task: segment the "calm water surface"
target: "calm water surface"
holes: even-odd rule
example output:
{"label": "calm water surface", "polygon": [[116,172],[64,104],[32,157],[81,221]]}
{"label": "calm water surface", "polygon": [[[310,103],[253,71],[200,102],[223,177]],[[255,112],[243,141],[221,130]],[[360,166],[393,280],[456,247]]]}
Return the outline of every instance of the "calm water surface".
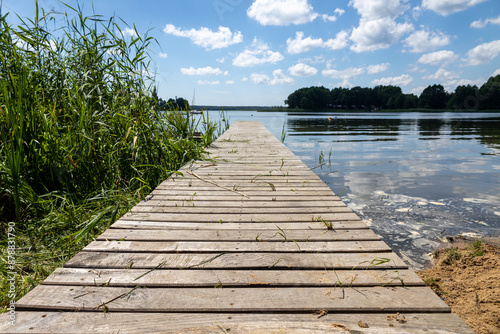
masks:
{"label": "calm water surface", "polygon": [[[462,233],[489,236],[500,236],[500,113],[351,113],[347,114],[325,113],[311,115],[306,113],[252,112],[228,111],[230,123],[239,120],[259,120],[279,139],[285,124],[286,136],[285,145],[306,164],[311,167],[319,166],[322,155],[326,164],[314,170],[327,185],[352,209],[404,259],[415,268],[421,268],[429,262],[429,254],[437,247],[444,236]],[[217,118],[216,113],[210,115]]]}

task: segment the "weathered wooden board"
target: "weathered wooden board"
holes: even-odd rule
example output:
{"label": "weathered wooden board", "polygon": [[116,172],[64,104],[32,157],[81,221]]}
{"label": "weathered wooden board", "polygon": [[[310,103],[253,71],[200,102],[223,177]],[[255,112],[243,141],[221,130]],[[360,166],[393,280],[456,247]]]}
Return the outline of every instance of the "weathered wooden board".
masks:
{"label": "weathered wooden board", "polygon": [[248,187],[244,182],[243,184],[233,183],[227,186],[221,185],[219,183],[213,184],[206,183],[203,186],[199,185],[175,185],[159,187],[155,188],[155,192],[185,191],[187,190],[191,192],[193,191],[238,191],[265,192],[295,191],[304,191],[329,192],[324,194],[334,196],[330,189],[326,187],[321,187],[306,185],[308,186],[300,185],[295,187],[287,184],[277,186],[271,183],[269,184],[252,184]]}
{"label": "weathered wooden board", "polygon": [[165,213],[131,213],[129,212],[122,217],[128,220],[139,220],[162,221],[178,221],[201,222],[247,222],[251,223],[256,222],[271,222],[275,223],[288,222],[321,221],[321,220],[332,221],[339,221],[360,220],[356,214],[352,213],[322,213],[321,215],[315,214],[262,214],[258,213],[246,214],[225,214],[199,213],[195,214],[185,213],[177,213],[173,214]]}
{"label": "weathered wooden board", "polygon": [[357,241],[375,241],[381,239],[374,232],[368,229],[362,230],[286,230],[277,227],[273,230],[272,228],[259,230],[209,230],[199,231],[181,230],[143,230],[134,229],[130,230],[118,229],[109,229],[102,233],[97,239],[98,241],[113,240],[138,241],[255,241],[259,240],[262,242],[283,242],[285,235],[287,239],[298,242],[327,241],[338,241],[342,240]]}
{"label": "weathered wooden board", "polygon": [[97,286],[102,285],[116,287],[124,286],[165,287],[249,287],[253,286],[280,287],[357,287],[386,286],[424,286],[424,282],[411,270],[313,270],[304,270],[300,271],[294,270],[195,270],[191,269],[177,270],[113,269],[58,268],[42,283],[46,285],[74,285]]}
{"label": "weathered wooden board", "polygon": [[92,252],[82,251],[77,254],[63,266],[68,268],[115,269],[149,269],[153,268],[174,269],[188,269],[192,268],[209,269],[221,269],[225,270],[234,269],[242,270],[247,269],[287,269],[306,270],[304,269],[334,270],[371,269],[381,270],[385,269],[396,270],[409,268],[394,252],[378,253],[248,253],[228,253],[222,252],[217,254],[183,253],[141,253],[119,252],[114,253],[106,252]]}
{"label": "weathered wooden board", "polygon": [[171,288],[167,289],[139,287],[135,288],[96,286],[65,286],[39,285],[29,294],[20,299],[16,305],[16,309],[43,310],[115,311],[128,312],[134,311],[161,312],[314,312],[320,310],[332,312],[450,312],[449,307],[428,287],[373,287],[339,288],[331,287],[319,288],[315,287],[305,288],[301,287],[287,288],[250,287],[246,288]]}
{"label": "weathered wooden board", "polygon": [[268,158],[257,163],[242,162],[243,158],[239,158],[233,161],[217,162],[212,163],[208,162],[194,163],[187,168],[181,170],[190,170],[194,172],[207,170],[211,171],[216,170],[224,171],[241,170],[254,170],[260,172],[264,169],[269,169],[269,165],[273,167],[273,170],[282,171],[303,171],[310,172],[311,169],[297,159],[293,160],[277,160],[276,163],[271,164]]}
{"label": "weathered wooden board", "polygon": [[[201,170],[203,169],[196,170],[196,174],[202,177],[215,176],[231,177],[234,176],[245,176],[250,178],[260,176],[274,176],[278,178],[284,178],[290,176],[301,177],[305,180],[307,176],[315,176],[310,174],[312,172],[309,170],[300,171],[290,170],[282,171],[277,168],[273,168],[268,170],[246,170],[243,168],[239,168],[236,170],[229,171],[211,170]],[[181,169],[180,172],[184,172]]]}
{"label": "weathered wooden board", "polygon": [[[304,183],[308,182],[310,183],[322,181],[319,178],[316,180],[309,177],[299,176],[275,176],[277,175],[271,176],[264,174],[260,175],[256,175],[244,176],[246,175],[240,176],[236,175],[230,176],[217,175],[211,176],[204,176],[204,179],[207,180],[226,182],[246,182],[251,183],[266,182],[270,182],[274,184],[283,183],[289,183],[293,182],[298,183]],[[200,180],[200,179],[193,177],[186,177],[182,180]]]}
{"label": "weathered wooden board", "polygon": [[215,182],[218,186],[231,187],[258,188],[256,189],[265,188],[272,188],[273,185],[277,189],[285,187],[288,189],[293,188],[311,188],[316,189],[318,188],[331,190],[323,183],[310,181],[292,182],[275,182],[277,183],[264,182],[257,179],[253,182],[244,181],[238,182],[232,182],[228,180],[224,181],[218,180],[207,180],[203,181],[196,178],[189,179],[177,179],[176,181],[164,182],[157,187],[156,189],[189,188],[196,187],[211,187],[215,186],[211,182]]}
{"label": "weathered wooden board", "polygon": [[[228,230],[226,229],[233,230],[241,229],[252,230],[260,230],[272,227],[278,226],[283,229],[290,230],[319,230],[324,231],[326,228],[324,222],[303,222],[281,223],[260,223],[256,222],[250,223],[226,223],[212,222],[206,223],[200,222],[196,223],[190,222],[169,222],[165,221],[129,220],[122,218],[115,222],[110,228],[131,229],[144,229],[167,230]],[[367,229],[369,228],[364,222],[358,221],[350,221],[346,222],[338,221],[331,222],[333,230],[348,229],[352,230]]]}
{"label": "weathered wooden board", "polygon": [[206,214],[208,210],[212,214],[253,214],[257,212],[260,214],[299,214],[309,213],[317,216],[320,215],[334,213],[349,213],[353,212],[346,205],[342,205],[342,202],[338,202],[340,205],[325,207],[299,207],[295,206],[285,207],[258,208],[252,207],[213,207],[209,209],[205,207],[198,207],[195,202],[193,206],[168,206],[138,205],[131,209],[130,212],[135,213],[161,213],[184,214]]}
{"label": "weathered wooden board", "polygon": [[319,312],[312,312],[308,314],[230,313],[194,313],[184,314],[174,313],[108,312],[36,312],[18,311],[16,315],[17,319],[15,326],[11,326],[5,321],[6,315],[0,316],[0,332],[16,334],[77,333],[113,333],[128,334],[173,333],[256,333],[269,334],[295,333],[308,334],[325,333],[394,334],[427,334],[431,333],[448,334],[471,334],[475,333],[455,314],[427,313],[410,313],[400,314],[385,312],[375,314],[359,313],[345,313],[341,314],[331,313],[320,316]]}
{"label": "weathered wooden board", "polygon": [[148,252],[155,253],[183,252],[202,253],[207,252],[211,253],[216,252],[261,252],[282,253],[299,252],[349,253],[368,252],[387,252],[392,250],[383,241],[342,241],[320,242],[298,242],[291,240],[284,242],[231,242],[225,241],[203,242],[173,242],[167,241],[161,242],[119,241],[94,241],[84,248],[85,251],[112,252]]}
{"label": "weathered wooden board", "polygon": [[[183,176],[175,175],[175,174],[160,184],[159,187],[162,187],[163,185],[176,184],[180,182],[188,182],[192,184],[198,183],[201,184],[205,184],[209,181],[216,181],[221,184],[235,182],[234,180],[242,182],[244,181],[248,186],[254,185],[258,185],[261,183],[267,183],[264,176],[259,176],[255,178],[251,177],[227,177],[223,178],[219,177],[213,178],[209,178],[202,180],[191,175],[186,172]],[[300,177],[289,177],[285,178],[279,177],[279,178],[271,176],[270,179],[276,181],[272,184],[280,185],[293,184],[299,185],[308,184],[312,185],[321,186],[325,184],[320,178],[306,177],[308,178]]]}
{"label": "weathered wooden board", "polygon": [[[309,201],[305,200],[303,201],[235,201],[197,201],[193,202],[194,206],[200,208],[255,208],[263,209],[266,208],[301,208],[303,209],[308,208],[312,209],[316,208],[345,207],[345,203],[339,200],[325,201]],[[176,207],[189,206],[183,201],[166,200],[156,199],[154,197],[150,197],[146,200],[140,202],[135,206],[168,207]]]}
{"label": "weathered wooden board", "polygon": [[303,200],[308,201],[316,199],[321,202],[324,201],[335,200],[335,197],[331,196],[298,196],[291,192],[287,196],[274,195],[270,194],[265,196],[257,196],[255,195],[246,197],[233,192],[226,192],[222,193],[218,196],[208,195],[199,195],[196,191],[192,191],[190,195],[182,196],[180,195],[176,196],[152,192],[146,197],[146,201],[153,198],[158,200],[173,201],[183,201],[187,202],[200,201],[224,201],[222,202],[231,201],[250,202],[259,201],[268,202],[293,201],[300,202]]}
{"label": "weathered wooden board", "polygon": [[301,188],[289,188],[285,190],[271,189],[272,188],[264,189],[247,189],[243,190],[237,189],[233,190],[229,190],[218,187],[214,187],[213,189],[195,189],[197,188],[183,190],[171,189],[157,189],[152,192],[153,195],[180,196],[192,196],[195,191],[197,196],[206,196],[210,195],[214,197],[218,195],[218,193],[231,195],[232,194],[244,197],[243,194],[251,198],[255,196],[298,196],[296,197],[305,196],[324,196],[333,195],[331,190],[313,190]]}

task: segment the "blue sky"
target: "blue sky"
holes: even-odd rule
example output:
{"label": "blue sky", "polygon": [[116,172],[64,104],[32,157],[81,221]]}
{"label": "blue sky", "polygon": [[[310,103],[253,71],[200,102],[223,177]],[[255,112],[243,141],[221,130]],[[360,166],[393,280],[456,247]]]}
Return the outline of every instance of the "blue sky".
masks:
{"label": "blue sky", "polygon": [[[176,96],[183,97],[191,102],[196,88],[196,104],[213,105],[283,105],[288,95],[298,88],[320,85],[328,88],[361,86],[366,87],[390,84],[400,86],[405,93],[419,94],[430,84],[442,84],[449,92],[463,84],[482,84],[492,75],[500,74],[500,0],[349,0],[342,1],[308,0],[207,0],[93,1],[79,0],[86,13],[92,13],[92,6],[97,14],[119,17],[131,25],[135,24],[140,35],[147,32],[157,40],[160,45],[152,45],[151,56],[160,96],[165,99]],[[32,17],[34,12],[34,0],[3,0],[3,12],[13,12],[25,17]],[[64,11],[64,6],[56,0],[40,0],[39,4],[47,10]],[[67,0],[68,5],[76,5],[77,1]]]}

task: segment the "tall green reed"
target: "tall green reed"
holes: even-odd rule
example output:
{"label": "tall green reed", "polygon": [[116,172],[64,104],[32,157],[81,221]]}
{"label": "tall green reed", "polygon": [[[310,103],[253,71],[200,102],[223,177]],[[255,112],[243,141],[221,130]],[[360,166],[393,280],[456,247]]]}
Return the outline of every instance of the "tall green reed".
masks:
{"label": "tall green reed", "polygon": [[[156,110],[152,92],[155,82],[148,70],[151,61],[148,51],[155,40],[146,33],[141,35],[134,26],[135,36],[125,35],[117,19],[106,20],[101,15],[84,16],[80,9],[67,6],[65,14],[46,12],[36,4],[35,16],[31,19],[19,18],[21,24],[16,28],[8,24],[9,14],[0,18],[0,232],[3,238],[8,221],[16,221],[20,259],[19,268],[27,278],[39,268],[33,258],[53,259],[55,250],[58,259],[63,260],[93,236],[107,226],[177,169],[203,152],[203,145],[192,139],[197,124],[188,112],[180,110],[162,112]],[[214,138],[215,125],[207,120],[206,127],[211,133],[204,136],[203,144],[208,145]],[[38,253],[35,258],[32,252],[36,249]]]}

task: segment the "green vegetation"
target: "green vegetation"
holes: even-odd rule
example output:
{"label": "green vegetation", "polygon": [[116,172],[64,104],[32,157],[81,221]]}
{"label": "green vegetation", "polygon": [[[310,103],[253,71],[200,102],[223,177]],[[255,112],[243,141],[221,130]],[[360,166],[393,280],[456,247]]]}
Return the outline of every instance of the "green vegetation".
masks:
{"label": "green vegetation", "polygon": [[458,248],[451,248],[446,251],[446,255],[443,261],[443,263],[448,264],[452,264],[461,259],[462,255],[459,251]]}
{"label": "green vegetation", "polygon": [[[0,214],[2,287],[0,291],[0,302],[4,311],[10,302],[8,278],[15,277],[16,300],[21,297],[49,274],[56,267],[62,264],[164,180],[181,166],[203,154],[203,145],[207,145],[217,136],[218,126],[210,123],[205,115],[200,126],[185,110],[157,111],[157,101],[152,95],[154,83],[148,71],[149,62],[148,47],[155,40],[145,35],[140,35],[134,27],[135,35],[127,38],[115,19],[106,20],[101,16],[84,17],[80,10],[68,6],[65,14],[47,13],[37,7],[35,19],[25,19],[16,29],[7,23],[8,14],[0,18],[0,185]],[[191,139],[198,126],[204,131],[201,143]]]}
{"label": "green vegetation", "polygon": [[317,87],[301,88],[290,94],[285,102],[289,109],[300,110],[379,110],[383,109],[398,110],[407,110],[419,108],[431,110],[440,110],[444,109],[473,111],[480,110],[500,110],[500,75],[491,78],[479,88],[475,86],[467,85],[458,86],[453,93],[446,92],[442,85],[431,85],[424,89],[419,97],[413,94],[404,94],[401,88],[396,86],[377,86],[373,88],[361,87],[346,88],[338,87],[331,90],[324,87]]}
{"label": "green vegetation", "polygon": [[484,252],[483,245],[482,241],[478,240],[479,241],[474,241],[471,245],[469,249],[469,255],[472,257],[478,257],[484,255]]}

